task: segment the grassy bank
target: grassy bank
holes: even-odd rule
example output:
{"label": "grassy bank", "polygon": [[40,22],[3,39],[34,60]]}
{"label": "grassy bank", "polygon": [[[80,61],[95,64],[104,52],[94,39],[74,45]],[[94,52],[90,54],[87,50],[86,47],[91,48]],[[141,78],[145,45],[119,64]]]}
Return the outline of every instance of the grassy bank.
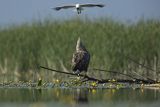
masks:
{"label": "grassy bank", "polygon": [[[0,65],[1,81],[6,81],[29,80],[33,80],[35,76],[44,78],[48,80],[53,79],[53,76],[58,77],[56,76],[61,74],[56,74],[51,72],[47,72],[39,68],[38,66],[41,65],[52,68],[61,70],[65,70],[65,66],[70,72],[70,65],[73,51],[74,52],[77,39],[80,36],[83,42],[86,46],[91,54],[90,68],[98,68],[112,70],[116,70],[120,72],[131,73],[137,72],[141,75],[148,76],[155,79],[158,78],[159,72],[160,60],[159,62],[160,50],[160,21],[155,20],[141,21],[135,24],[129,25],[113,21],[109,19],[98,19],[93,21],[86,19],[87,20],[75,19],[65,21],[58,21],[46,20],[42,22],[39,21],[30,23],[26,23],[19,26],[11,26],[7,28],[0,31]],[[91,71],[88,71],[92,74],[99,77],[109,77],[114,76],[107,73],[102,76],[100,72],[95,73]],[[154,69],[154,71],[145,68],[137,64],[128,58],[133,58],[137,62]]]}

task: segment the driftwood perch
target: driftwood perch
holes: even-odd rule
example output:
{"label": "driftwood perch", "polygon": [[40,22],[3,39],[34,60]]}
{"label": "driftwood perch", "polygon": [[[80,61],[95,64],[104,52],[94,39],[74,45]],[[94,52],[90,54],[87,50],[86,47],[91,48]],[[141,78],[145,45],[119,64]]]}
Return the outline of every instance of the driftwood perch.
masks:
{"label": "driftwood perch", "polygon": [[[121,73],[113,71],[107,71],[108,72],[113,73],[117,73],[121,75],[124,75],[133,79],[124,79],[126,80],[122,79],[118,79],[114,81],[115,82],[124,83],[129,83],[144,84],[153,84],[157,83],[157,82],[153,80],[149,80],[139,79],[135,78],[130,75],[128,75]],[[113,82],[113,81],[112,81],[109,79],[99,79],[85,75],[79,74],[79,76],[85,78],[87,82],[88,81],[95,81],[100,84]],[[64,73],[62,74],[77,76],[77,74],[65,72],[63,71],[53,69],[41,66],[39,67],[41,68],[55,72],[60,73]],[[102,71],[104,70],[97,69],[93,69],[95,70],[99,70]],[[105,70],[103,71],[105,71],[107,70]]]}

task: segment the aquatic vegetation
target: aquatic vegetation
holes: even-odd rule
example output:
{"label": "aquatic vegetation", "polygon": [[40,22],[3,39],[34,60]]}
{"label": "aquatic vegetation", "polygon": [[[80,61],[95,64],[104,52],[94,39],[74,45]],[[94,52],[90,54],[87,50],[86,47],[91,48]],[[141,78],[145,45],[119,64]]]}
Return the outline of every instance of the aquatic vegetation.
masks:
{"label": "aquatic vegetation", "polygon": [[[156,20],[140,21],[135,24],[128,25],[123,23],[118,22],[108,19],[103,19],[91,20],[87,19],[83,20],[74,18],[76,19],[61,21],[51,20],[47,20],[28,23],[23,24],[18,26],[11,26],[7,28],[0,31],[0,81],[4,83],[10,81],[17,81],[21,80],[26,81],[30,80],[33,81],[37,81],[40,76],[43,80],[45,82],[53,81],[53,79],[58,78],[58,79],[63,77],[63,79],[68,78],[68,76],[45,70],[39,68],[40,64],[41,65],[59,70],[70,71],[72,54],[75,48],[77,38],[80,36],[91,55],[91,59],[90,63],[89,68],[99,68],[103,69],[114,70],[128,74],[132,73],[137,77],[142,78],[139,76],[135,74],[137,74],[154,79],[159,79],[159,72],[158,72],[160,64],[159,58],[160,52],[160,21]],[[88,74],[96,76],[99,78],[126,78],[125,76],[121,76],[105,72],[93,71],[89,69]],[[132,60],[133,59],[137,62],[141,64],[141,66]],[[146,66],[150,68],[141,67],[142,66]]]}

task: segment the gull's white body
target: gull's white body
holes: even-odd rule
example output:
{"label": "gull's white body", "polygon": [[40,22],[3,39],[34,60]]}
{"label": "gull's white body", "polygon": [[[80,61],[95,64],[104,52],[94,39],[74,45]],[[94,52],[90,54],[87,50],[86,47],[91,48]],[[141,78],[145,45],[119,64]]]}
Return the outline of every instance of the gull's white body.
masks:
{"label": "gull's white body", "polygon": [[52,8],[53,9],[57,10],[57,11],[62,9],[75,8],[76,8],[78,14],[80,14],[84,7],[101,7],[101,8],[105,6],[102,4],[76,4],[74,5],[66,5],[58,7]]}
{"label": "gull's white body", "polygon": [[76,8],[79,8],[80,6],[80,4],[76,4]]}

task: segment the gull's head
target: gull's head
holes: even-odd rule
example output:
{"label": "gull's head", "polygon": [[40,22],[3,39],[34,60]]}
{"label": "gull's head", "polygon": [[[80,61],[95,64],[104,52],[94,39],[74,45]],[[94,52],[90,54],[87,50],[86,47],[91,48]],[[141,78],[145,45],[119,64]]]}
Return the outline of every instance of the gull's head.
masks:
{"label": "gull's head", "polygon": [[79,8],[80,6],[80,4],[76,4],[76,8]]}

